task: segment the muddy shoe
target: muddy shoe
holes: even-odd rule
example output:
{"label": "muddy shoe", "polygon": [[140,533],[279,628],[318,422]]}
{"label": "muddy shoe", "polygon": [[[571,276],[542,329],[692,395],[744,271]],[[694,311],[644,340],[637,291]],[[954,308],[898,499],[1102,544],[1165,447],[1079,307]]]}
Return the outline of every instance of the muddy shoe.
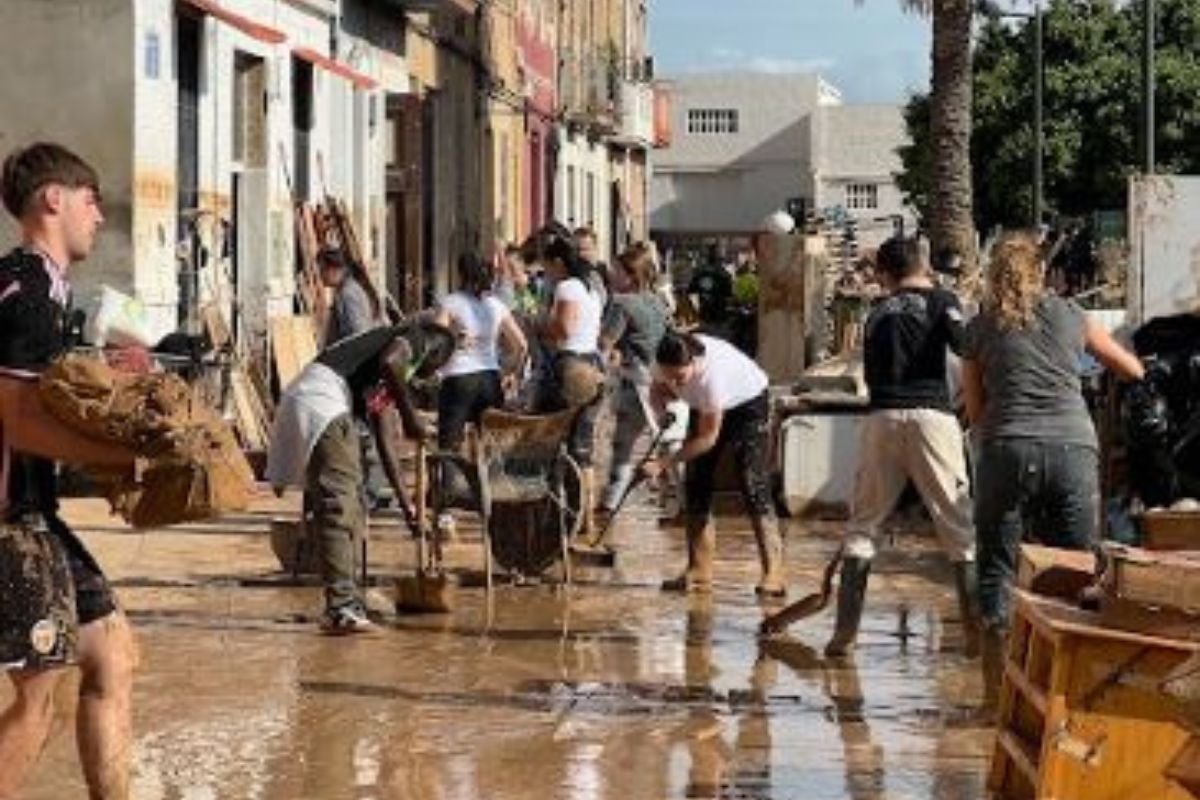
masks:
{"label": "muddy shoe", "polygon": [[784,599],[787,595],[787,591],[786,586],[779,582],[774,580],[764,580],[755,586],[755,594],[761,598],[772,599]]}
{"label": "muddy shoe", "polygon": [[321,632],[326,635],[337,636],[376,633],[380,629],[367,616],[365,609],[355,605],[349,605],[336,608],[327,609],[321,618],[320,627]]}
{"label": "muddy shoe", "polygon": [[661,585],[661,590],[665,592],[687,593],[691,592],[702,593],[712,591],[711,580],[701,578],[684,573],[674,578],[664,580]]}

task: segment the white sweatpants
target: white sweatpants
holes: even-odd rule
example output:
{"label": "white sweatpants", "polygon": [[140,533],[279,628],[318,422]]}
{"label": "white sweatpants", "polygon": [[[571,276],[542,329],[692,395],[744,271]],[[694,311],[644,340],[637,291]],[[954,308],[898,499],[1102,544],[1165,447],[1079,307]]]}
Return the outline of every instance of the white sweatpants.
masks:
{"label": "white sweatpants", "polygon": [[956,418],[948,413],[931,409],[873,410],[864,423],[850,520],[846,531],[845,554],[851,557],[870,559],[875,553],[880,526],[892,512],[910,478],[931,514],[940,545],[953,562],[973,561],[975,557],[975,536],[972,518],[972,505],[962,432]]}

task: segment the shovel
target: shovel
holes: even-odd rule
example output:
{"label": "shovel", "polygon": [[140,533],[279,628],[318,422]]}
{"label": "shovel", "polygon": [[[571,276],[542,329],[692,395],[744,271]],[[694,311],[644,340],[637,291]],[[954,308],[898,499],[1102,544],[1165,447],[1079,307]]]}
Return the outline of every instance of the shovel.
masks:
{"label": "shovel", "polygon": [[572,545],[571,552],[574,558],[581,563],[610,568],[615,566],[616,553],[605,541],[616,518],[633,492],[644,480],[641,472],[642,468],[655,454],[667,430],[673,426],[676,417],[670,412],[666,412],[663,421],[649,447],[635,467],[633,477],[622,493],[615,507],[598,533],[582,544]]}
{"label": "shovel", "polygon": [[424,443],[420,442],[417,451],[416,519],[409,519],[406,511],[406,519],[417,535],[417,565],[414,575],[400,577],[397,583],[396,612],[400,614],[449,613],[453,611],[455,595],[455,586],[444,570],[440,542],[429,548],[427,540],[427,512],[425,507],[428,484],[427,462]]}
{"label": "shovel", "polygon": [[764,620],[760,627],[760,633],[766,637],[779,633],[792,624],[821,612],[829,605],[832,595],[833,579],[844,557],[844,549],[840,547],[825,567],[819,591],[804,597]]}

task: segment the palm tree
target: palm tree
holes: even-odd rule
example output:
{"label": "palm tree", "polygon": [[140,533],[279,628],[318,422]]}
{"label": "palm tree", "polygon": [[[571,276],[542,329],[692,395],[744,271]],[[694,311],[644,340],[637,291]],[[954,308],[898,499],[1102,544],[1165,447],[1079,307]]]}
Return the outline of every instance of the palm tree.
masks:
{"label": "palm tree", "polygon": [[974,274],[976,258],[972,200],[970,149],[972,121],[972,24],[974,0],[898,0],[906,10],[932,18],[931,139],[933,147],[933,182],[928,223],[933,254],[940,256],[951,252],[962,258],[964,270]]}

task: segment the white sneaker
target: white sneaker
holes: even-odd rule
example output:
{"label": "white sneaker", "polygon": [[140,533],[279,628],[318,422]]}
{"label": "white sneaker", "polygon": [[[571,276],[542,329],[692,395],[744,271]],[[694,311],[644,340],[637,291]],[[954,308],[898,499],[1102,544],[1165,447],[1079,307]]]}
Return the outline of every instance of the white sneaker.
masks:
{"label": "white sneaker", "polygon": [[337,636],[370,633],[378,632],[379,628],[367,616],[365,609],[355,603],[344,606],[327,609],[321,618],[320,629],[323,634]]}

